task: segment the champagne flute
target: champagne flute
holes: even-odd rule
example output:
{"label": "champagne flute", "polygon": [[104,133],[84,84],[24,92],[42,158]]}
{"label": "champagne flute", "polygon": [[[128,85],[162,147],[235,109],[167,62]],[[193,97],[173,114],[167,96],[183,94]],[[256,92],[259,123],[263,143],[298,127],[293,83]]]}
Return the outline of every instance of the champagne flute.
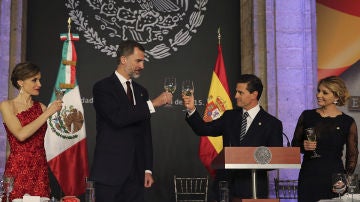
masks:
{"label": "champagne flute", "polygon": [[6,194],[6,202],[9,202],[9,196],[13,189],[14,178],[10,175],[4,175],[3,178],[3,188]]}
{"label": "champagne flute", "polygon": [[[310,128],[306,128],[305,131],[308,141],[312,142],[316,142],[317,140],[317,135],[315,129],[316,128],[311,127]],[[314,151],[313,150],[313,155],[309,157],[312,158],[317,158],[321,157],[321,155],[317,154],[316,149],[316,147]]]}
{"label": "champagne flute", "polygon": [[65,93],[65,89],[59,88],[54,88],[56,100],[62,100],[63,97]]}
{"label": "champagne flute", "polygon": [[[174,93],[176,90],[176,78],[174,77],[165,77],[164,82],[164,88],[166,92],[170,92],[170,93],[174,94]],[[170,104],[167,105],[171,105],[172,104],[172,100]]]}
{"label": "champagne flute", "polygon": [[344,173],[334,173],[332,176],[332,191],[338,194],[339,199],[341,199],[341,194],[343,194],[346,190],[347,186],[346,183],[346,178]]}
{"label": "champagne flute", "polygon": [[[66,89],[60,88],[56,88],[56,87],[54,88],[56,100],[62,100],[64,96]],[[60,120],[61,119],[59,110],[57,113],[57,120]]]}
{"label": "champagne flute", "polygon": [[193,81],[189,80],[184,80],[182,83],[182,94],[186,96],[192,96],[194,92],[194,88]]}
{"label": "champagne flute", "polygon": [[347,176],[348,192],[348,193],[352,195],[352,202],[353,200],[353,194],[357,192],[359,188],[358,183],[358,175],[356,174],[348,174]]}

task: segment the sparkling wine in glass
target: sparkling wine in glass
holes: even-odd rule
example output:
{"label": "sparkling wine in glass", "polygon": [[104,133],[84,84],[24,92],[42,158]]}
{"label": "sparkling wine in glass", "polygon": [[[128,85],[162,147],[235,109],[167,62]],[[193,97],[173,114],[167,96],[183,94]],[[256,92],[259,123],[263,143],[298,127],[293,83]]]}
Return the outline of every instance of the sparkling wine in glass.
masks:
{"label": "sparkling wine in glass", "polygon": [[66,90],[61,88],[56,88],[54,89],[55,93],[56,100],[62,100],[62,99],[64,95]]}
{"label": "sparkling wine in glass", "polygon": [[341,194],[342,194],[346,191],[347,185],[346,177],[344,173],[334,173],[332,176],[332,190],[333,192],[338,194],[338,198],[341,199]]}
{"label": "sparkling wine in glass", "polygon": [[193,81],[189,80],[184,80],[182,83],[182,94],[186,96],[192,96],[194,92],[194,88]]}
{"label": "sparkling wine in glass", "polygon": [[[60,88],[56,88],[56,87],[54,88],[56,100],[62,100],[64,96],[66,89]],[[57,119],[60,120],[61,118],[60,113],[58,110],[57,115]]]}
{"label": "sparkling wine in glass", "polygon": [[[174,77],[165,77],[164,82],[164,89],[166,92],[170,92],[170,93],[174,94],[174,93],[176,90],[176,78]],[[172,104],[172,100],[171,103],[167,104],[165,105],[167,106],[171,106]]]}
{"label": "sparkling wine in glass", "polygon": [[174,93],[176,90],[176,78],[174,77],[165,77],[164,82],[164,88],[166,92],[170,92],[170,93],[174,94]]}
{"label": "sparkling wine in glass", "polygon": [[[306,128],[305,131],[308,141],[312,142],[316,142],[317,140],[317,135],[315,129],[316,128],[311,127],[310,128]],[[316,149],[313,152],[312,156],[309,157],[311,158],[317,158],[321,157],[321,155],[317,154]]]}
{"label": "sparkling wine in glass", "polygon": [[14,178],[12,176],[8,175],[4,175],[3,178],[3,188],[6,194],[6,202],[9,202],[9,196],[13,189]]}

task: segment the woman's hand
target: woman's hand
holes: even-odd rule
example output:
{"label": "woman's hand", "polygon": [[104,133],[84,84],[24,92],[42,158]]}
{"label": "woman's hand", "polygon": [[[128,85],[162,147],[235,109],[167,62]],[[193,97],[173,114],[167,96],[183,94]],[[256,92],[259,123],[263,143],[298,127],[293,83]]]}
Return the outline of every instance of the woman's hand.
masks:
{"label": "woman's hand", "polygon": [[46,112],[47,110],[50,114],[51,115],[61,110],[62,109],[62,105],[63,101],[61,100],[55,100],[55,101],[51,103],[51,105],[47,108]]}
{"label": "woman's hand", "polygon": [[317,143],[316,141],[312,141],[304,140],[304,150],[309,151],[314,151],[316,149]]}

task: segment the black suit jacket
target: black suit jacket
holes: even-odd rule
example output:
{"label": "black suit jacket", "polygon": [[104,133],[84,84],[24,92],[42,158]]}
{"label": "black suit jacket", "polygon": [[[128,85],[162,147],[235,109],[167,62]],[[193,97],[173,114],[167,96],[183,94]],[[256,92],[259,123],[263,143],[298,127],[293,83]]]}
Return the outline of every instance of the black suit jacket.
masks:
{"label": "black suit jacket", "polygon": [[98,183],[109,185],[122,185],[131,171],[135,168],[140,180],[144,180],[144,174],[145,170],[152,170],[153,162],[153,157],[152,140],[150,124],[150,114],[148,106],[146,102],[149,98],[147,90],[135,82],[132,81],[133,91],[136,101],[136,105],[132,106],[129,101],[125,91],[119,80],[114,73],[111,76],[97,82],[93,88],[94,107],[96,112],[96,127],[97,131],[96,140],[96,144],[93,163],[91,171],[91,178]]}
{"label": "black suit jacket", "polygon": [[[196,134],[200,136],[223,136],[223,146],[247,146],[251,147],[262,146],[283,146],[282,129],[282,125],[281,121],[271,115],[261,108],[251,124],[243,140],[240,142],[241,123],[243,111],[242,109],[237,109],[225,111],[223,115],[219,119],[205,123],[198,112],[186,117],[186,120]],[[217,170],[214,186],[215,195],[218,193],[217,181],[222,180],[226,180],[230,182],[231,195],[242,198],[252,198],[251,181],[251,170]],[[259,170],[257,173],[257,179],[258,197],[262,198],[266,198],[268,193],[267,182],[267,172]],[[242,154],[245,155],[254,155],[252,154]]]}

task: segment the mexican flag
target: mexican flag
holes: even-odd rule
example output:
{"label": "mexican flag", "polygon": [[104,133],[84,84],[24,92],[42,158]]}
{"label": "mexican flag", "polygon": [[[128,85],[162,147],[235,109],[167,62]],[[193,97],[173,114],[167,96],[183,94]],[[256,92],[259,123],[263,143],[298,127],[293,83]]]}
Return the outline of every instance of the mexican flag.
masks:
{"label": "mexican flag", "polygon": [[86,136],[84,114],[79,87],[76,78],[76,65],[77,57],[73,41],[79,40],[79,35],[70,33],[60,34],[60,39],[64,41],[62,53],[62,57],[50,104],[56,99],[63,99],[63,107],[61,111],[52,115],[47,122],[48,127],[45,138],[45,146],[47,159],[49,166],[52,171],[65,195],[79,196],[85,192],[85,179],[88,175],[88,168]]}

